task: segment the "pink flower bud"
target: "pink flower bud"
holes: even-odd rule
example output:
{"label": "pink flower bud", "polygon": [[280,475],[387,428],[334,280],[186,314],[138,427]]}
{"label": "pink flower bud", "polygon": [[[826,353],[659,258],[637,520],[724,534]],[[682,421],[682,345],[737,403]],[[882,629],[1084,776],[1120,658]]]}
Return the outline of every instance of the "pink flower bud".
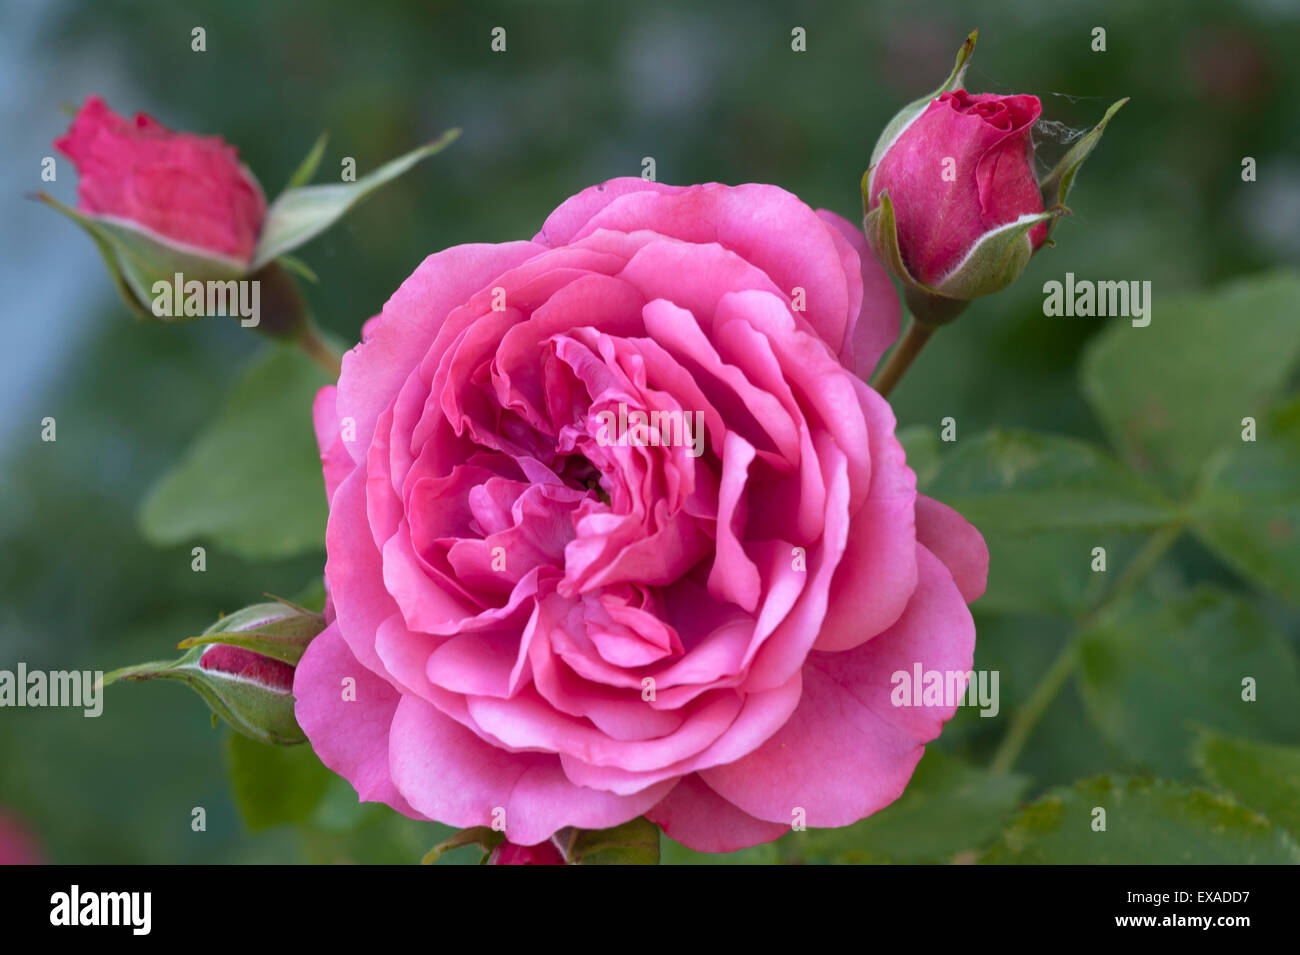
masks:
{"label": "pink flower bud", "polygon": [[[912,278],[926,285],[939,286],[986,234],[1026,216],[1043,213],[1043,203],[1033,167],[1032,127],[1041,114],[1041,102],[1033,95],[972,94],[962,89],[943,93],[888,146],[870,175],[868,210],[879,205],[881,192],[886,189],[894,205],[900,253]],[[1047,222],[1039,222],[1028,231],[1029,246],[1036,250],[1046,238]]]}
{"label": "pink flower bud", "polygon": [[210,644],[200,658],[199,665],[201,669],[255,683],[266,688],[284,693],[291,692],[295,667],[282,661],[273,659],[243,648],[219,644]]}
{"label": "pink flower bud", "polygon": [[103,684],[124,680],[176,679],[198,692],[213,711],[240,732],[262,742],[288,744],[302,742],[305,738],[294,717],[293,685],[296,661],[325,624],[322,616],[284,602],[255,604],[221,618],[201,635],[185,639],[178,646],[189,651],[178,660],[147,663],[107,673]]}
{"label": "pink flower bud", "polygon": [[194,251],[233,260],[246,266],[251,261],[266,213],[266,200],[254,176],[239,162],[237,150],[218,137],[173,132],[141,112],[131,122],[112,111],[101,97],[90,96],[67,131],[54,145],[72,159],[79,173],[78,208],[84,215],[122,220],[163,239],[186,245]]}
{"label": "pink flower bud", "polygon": [[1128,99],[1115,102],[1095,128],[1079,139],[1041,183],[1035,175],[1032,129],[1043,111],[1039,99],[1031,95],[971,94],[960,86],[978,35],[972,32],[959,51],[951,74],[936,90],[904,107],[887,125],[875,145],[863,184],[865,236],[878,260],[902,282],[904,296],[916,321],[932,327],[955,319],[970,300],[1007,288],[1022,272],[1033,254],[1049,241],[1058,217],[1066,213],[1065,199],[1080,167],[1099,141],[1108,121]]}
{"label": "pink flower bud", "polygon": [[531,846],[520,845],[505,841],[493,848],[487,860],[488,865],[564,865],[565,861],[562,855],[552,842],[548,840]]}

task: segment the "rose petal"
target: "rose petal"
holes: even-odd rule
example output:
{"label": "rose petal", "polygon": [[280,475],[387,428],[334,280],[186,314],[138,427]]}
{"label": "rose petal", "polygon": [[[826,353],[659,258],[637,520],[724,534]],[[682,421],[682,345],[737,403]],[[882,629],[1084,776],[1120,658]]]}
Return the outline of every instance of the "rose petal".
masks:
{"label": "rose petal", "polygon": [[382,802],[415,819],[425,819],[406,802],[393,783],[389,771],[388,748],[390,726],[401,696],[398,691],[358,663],[334,625],[330,625],[312,640],[297,666],[294,679],[295,716],[321,762],[350,782],[362,801]]}
{"label": "rose petal", "polygon": [[911,675],[915,662],[927,670],[969,672],[974,650],[974,625],[964,600],[940,560],[918,545],[919,581],[906,612],[891,629],[854,649],[833,653],[813,652],[804,668],[804,688],[800,704],[788,722],[758,749],[736,761],[700,772],[704,781],[720,795],[751,815],[773,822],[788,822],[796,806],[805,809],[808,826],[832,828],[851,824],[885,807],[902,793],[928,741],[937,736],[943,724],[955,714],[956,705],[897,707],[891,702],[891,675],[900,670]]}

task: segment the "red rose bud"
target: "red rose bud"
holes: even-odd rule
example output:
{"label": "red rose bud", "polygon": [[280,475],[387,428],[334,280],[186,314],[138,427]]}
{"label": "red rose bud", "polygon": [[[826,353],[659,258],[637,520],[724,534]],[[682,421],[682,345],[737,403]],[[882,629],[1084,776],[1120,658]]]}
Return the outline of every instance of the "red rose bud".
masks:
{"label": "red rose bud", "polygon": [[971,94],[960,86],[977,35],[972,34],[959,53],[953,72],[933,94],[906,107],[889,124],[874,148],[871,165],[863,179],[866,236],[878,258],[902,281],[909,306],[919,321],[933,326],[955,318],[969,300],[1001,290],[1017,278],[1033,255],[1047,240],[1077,170],[1098,140],[1107,121],[1125,100],[1114,105],[1098,127],[1068,153],[1054,172],[1040,184],[1035,176],[1032,131],[1042,112],[1040,100],[1032,95]]}
{"label": "red rose bud", "polygon": [[256,604],[221,619],[202,635],[182,641],[179,646],[190,650],[176,661],[148,663],[115,671],[105,676],[104,685],[120,680],[177,679],[187,684],[202,696],[212,710],[245,735],[263,742],[288,744],[306,741],[294,718],[293,682],[295,666],[310,640],[324,627],[323,617],[286,603]]}
{"label": "red rose bud", "polygon": [[316,280],[310,268],[288,254],[338,221],[361,199],[451,143],[460,131],[451,129],[434,141],[384,164],[368,174],[339,183],[308,185],[324,155],[325,137],[321,137],[289,179],[288,187],[268,206],[257,180],[239,160],[237,150],[218,137],[171,131],[143,113],[130,122],[112,111],[100,97],[91,96],[55,146],[72,160],[79,173],[78,205],[74,209],[41,192],[34,196],[74,220],[94,239],[126,304],[140,316],[166,321],[215,315],[238,316],[242,325],[280,339],[304,339],[309,351],[320,349],[289,270]]}
{"label": "red rose bud", "polygon": [[531,846],[519,845],[506,841],[493,848],[485,863],[491,865],[565,865],[566,863],[560,851],[549,840]]}
{"label": "red rose bud", "polygon": [[130,122],[112,111],[101,97],[90,96],[66,134],[53,144],[72,160],[78,171],[78,210],[88,216],[107,217],[129,223],[161,240],[188,246],[192,250],[247,266],[251,261],[266,212],[266,200],[256,178],[239,162],[237,149],[217,137],[173,132],[142,112]]}

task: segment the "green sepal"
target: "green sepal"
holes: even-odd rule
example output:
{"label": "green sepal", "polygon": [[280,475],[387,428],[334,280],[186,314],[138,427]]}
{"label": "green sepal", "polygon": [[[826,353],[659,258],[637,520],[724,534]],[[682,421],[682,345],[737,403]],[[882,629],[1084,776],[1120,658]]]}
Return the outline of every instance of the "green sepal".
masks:
{"label": "green sepal", "polygon": [[187,638],[176,644],[179,650],[217,643],[236,646],[294,665],[300,660],[307,646],[324,627],[324,617],[284,601],[255,604],[225,616],[206,629],[202,635]]}
{"label": "green sepal", "polygon": [[294,716],[294,699],[291,689],[270,685],[247,677],[201,667],[202,658],[214,644],[238,647],[291,666],[297,663],[309,642],[324,628],[324,617],[285,601],[251,605],[219,619],[199,636],[183,639],[177,647],[188,651],[174,661],[153,661],[115,670],[103,676],[102,687],[120,681],[171,679],[185,683],[198,693],[214,712],[243,735],[264,743],[293,744],[307,741]]}
{"label": "green sepal", "polygon": [[1027,265],[1034,251],[1028,234],[1038,224],[1054,220],[1065,211],[1058,207],[1042,213],[1025,215],[1015,221],[988,231],[975,244],[960,263],[935,286],[933,292],[944,297],[965,301],[991,294],[1007,287],[1015,281]]}
{"label": "green sepal", "polygon": [[328,141],[328,132],[323,132],[318,138],[311,149],[291,176],[285,187],[285,192],[307,185],[315,174],[323,157],[324,151]]}
{"label": "green sepal", "polygon": [[552,837],[569,865],[658,865],[660,856],[660,830],[654,823],[644,818],[638,818],[618,826],[601,830],[587,830],[572,828],[561,829]]}
{"label": "green sepal", "polygon": [[[269,206],[253,259],[253,270],[304,244],[331,226],[363,198],[381,186],[403,174],[422,160],[438,153],[458,137],[460,129],[450,129],[432,142],[388,162],[354,182],[289,187]],[[313,159],[315,147],[291,180],[296,183],[305,168],[314,173]],[[318,145],[323,152],[323,145],[318,140]]]}
{"label": "green sepal", "polygon": [[[433,865],[444,852],[470,845],[478,845],[490,854],[491,850],[505,841],[504,834],[485,826],[477,826],[462,830],[432,848],[421,858],[421,865]],[[489,855],[485,854],[482,862],[486,862]]]}
{"label": "green sepal", "polygon": [[[1109,121],[1130,98],[1126,97],[1111,105],[1099,123],[1067,152],[1040,185],[1044,209],[1064,206],[1068,193],[1081,166],[1099,142]],[[1049,239],[1056,225],[1055,221],[1048,224],[1047,235]]]}
{"label": "green sepal", "polygon": [[154,296],[152,288],[155,282],[164,281],[171,285],[177,272],[182,274],[185,281],[232,280],[248,275],[251,270],[237,260],[214,255],[184,244],[167,240],[122,220],[87,215],[62,203],[42,191],[32,196],[66,216],[84,229],[96,244],[124,301],[133,312],[144,318],[166,322],[190,321],[192,316],[154,316],[151,306]]}

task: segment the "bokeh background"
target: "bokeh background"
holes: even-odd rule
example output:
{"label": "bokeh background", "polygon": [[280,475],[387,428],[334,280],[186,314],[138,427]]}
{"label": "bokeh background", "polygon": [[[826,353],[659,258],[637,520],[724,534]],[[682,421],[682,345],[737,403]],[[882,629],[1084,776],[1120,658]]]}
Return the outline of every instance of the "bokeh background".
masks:
{"label": "bokeh background", "polygon": [[[333,175],[346,155],[365,171],[455,125],[465,130],[457,144],[383,190],[299,254],[322,279],[306,291],[320,324],[348,343],[424,255],[453,243],[529,238],[559,201],[597,180],[636,174],[651,155],[661,182],[775,182],[815,205],[859,218],[858,182],[879,129],[900,106],[939,83],[969,29],[982,31],[967,86],[978,91],[1038,93],[1051,121],[1039,134],[1042,171],[1118,97],[1131,96],[1079,179],[1057,241],[1011,290],[979,302],[933,342],[893,399],[900,423],[932,425],[953,414],[967,436],[988,427],[1026,427],[1101,440],[1100,426],[1082,397],[1075,372],[1081,350],[1104,321],[1043,318],[1041,284],[1070,270],[1080,277],[1149,279],[1160,298],[1300,259],[1300,3],[1290,0],[1222,2],[836,2],[476,3],[292,0],[5,2],[0,8],[0,89],[3,322],[0,371],[0,667],[104,669],[170,655],[175,641],[266,592],[295,594],[320,573],[323,553],[255,564],[215,551],[204,574],[190,572],[189,546],[155,549],[140,536],[138,503],[221,403],[239,368],[262,343],[230,322],[164,328],[133,321],[120,303],[90,241],[70,223],[24,197],[41,187],[72,203],[76,176],[62,159],[56,184],[39,182],[40,162],[69,121],[63,108],[98,92],[120,113],[149,112],[173,128],[224,136],[274,196],[323,129],[331,133],[321,175]],[[0,812],[21,820],[47,859],[59,862],[411,861],[436,840],[436,829],[356,807],[349,789],[332,788],[311,826],[248,831],[235,808],[224,766],[227,729],[213,730],[202,702],[175,684],[112,687],[99,720],[71,710],[0,710]],[[1118,758],[1087,725],[1076,688],[1065,688],[1020,760],[1026,796],[1116,765]],[[1049,616],[979,611],[979,665],[1003,665],[1003,713],[1027,692],[1062,640],[1068,624]],[[962,712],[942,744],[975,759],[986,757],[998,733]],[[1185,581],[1233,582],[1196,544],[1180,544],[1174,565]],[[1298,615],[1260,596],[1258,605],[1293,647],[1300,636]],[[41,443],[39,420],[57,417],[58,442]],[[190,52],[191,27],[207,29],[207,53]],[[1257,158],[1258,182],[1241,182],[1241,157]],[[489,50],[492,27],[507,28],[507,53]],[[190,831],[191,807],[206,807],[207,832]],[[790,51],[792,27],[807,29],[807,53]],[[1092,52],[1093,27],[1107,29],[1107,52]]]}

